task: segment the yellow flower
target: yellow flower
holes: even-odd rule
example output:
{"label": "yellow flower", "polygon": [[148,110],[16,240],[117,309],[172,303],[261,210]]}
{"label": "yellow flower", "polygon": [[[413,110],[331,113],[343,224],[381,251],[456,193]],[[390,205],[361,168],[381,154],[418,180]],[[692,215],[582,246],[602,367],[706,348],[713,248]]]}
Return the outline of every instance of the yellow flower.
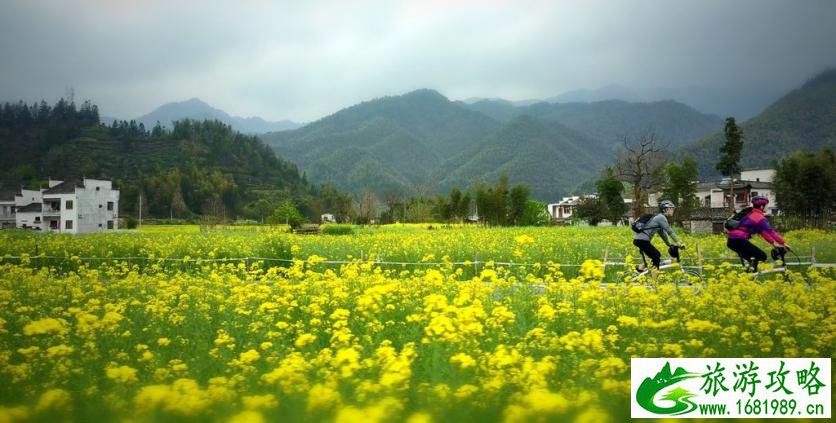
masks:
{"label": "yellow flower", "polygon": [[246,396],[242,397],[242,402],[245,408],[254,410],[259,409],[270,409],[274,408],[278,406],[278,402],[276,398],[273,394],[267,394],[263,395],[254,395]]}
{"label": "yellow flower", "polygon": [[721,329],[721,326],[715,323],[705,320],[693,319],[688,321],[685,325],[686,329],[690,332],[707,332]]}
{"label": "yellow flower", "polygon": [[228,423],[263,423],[266,421],[263,415],[259,412],[250,410],[246,410],[235,415],[231,417],[228,421]]}
{"label": "yellow flower", "polygon": [[458,364],[461,369],[465,369],[476,366],[476,361],[472,357],[467,354],[463,353],[458,353],[450,358],[450,362],[454,364]]}
{"label": "yellow flower", "polygon": [[342,401],[340,393],[333,388],[324,384],[316,384],[309,390],[307,401],[307,410],[310,411],[329,410],[339,405]]}
{"label": "yellow flower", "polygon": [[301,348],[314,342],[317,338],[316,336],[308,333],[304,333],[298,337],[294,343],[294,347]]}
{"label": "yellow flower", "polygon": [[637,318],[631,316],[623,315],[617,318],[617,321],[620,326],[625,327],[637,327],[639,326],[639,322]]}
{"label": "yellow flower", "polygon": [[66,333],[68,329],[68,325],[66,321],[62,319],[44,318],[32,322],[23,327],[23,331],[24,335],[43,335],[47,334],[54,335],[61,335]]}
{"label": "yellow flower", "polygon": [[106,368],[106,375],[108,378],[118,382],[123,383],[129,384],[137,381],[137,370],[128,366],[111,367]]}
{"label": "yellow flower", "polygon": [[69,355],[75,350],[71,347],[64,344],[60,344],[55,346],[54,346],[47,349],[47,357],[52,359]]}
{"label": "yellow flower", "polygon": [[239,357],[239,361],[247,364],[252,363],[260,359],[260,353],[254,349],[247,350],[249,351],[241,353]]}
{"label": "yellow flower", "polygon": [[70,410],[72,406],[72,398],[69,392],[62,389],[50,389],[43,393],[39,398],[35,406],[35,410],[40,413],[48,411],[61,412],[66,412]]}

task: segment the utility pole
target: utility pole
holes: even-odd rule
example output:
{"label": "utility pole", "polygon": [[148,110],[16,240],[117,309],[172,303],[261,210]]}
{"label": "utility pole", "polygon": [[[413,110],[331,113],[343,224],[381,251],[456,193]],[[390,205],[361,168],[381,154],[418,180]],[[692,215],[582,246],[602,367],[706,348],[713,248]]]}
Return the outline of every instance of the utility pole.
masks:
{"label": "utility pole", "polygon": [[140,191],[139,196],[139,225],[141,228],[142,222],[142,194]]}

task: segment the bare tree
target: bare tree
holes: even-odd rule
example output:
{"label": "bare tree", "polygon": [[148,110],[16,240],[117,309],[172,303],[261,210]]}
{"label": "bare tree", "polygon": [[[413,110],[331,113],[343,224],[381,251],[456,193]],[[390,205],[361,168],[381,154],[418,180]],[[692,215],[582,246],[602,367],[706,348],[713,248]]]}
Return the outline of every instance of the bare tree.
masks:
{"label": "bare tree", "polygon": [[359,223],[371,223],[372,220],[377,220],[379,213],[379,201],[375,194],[369,191],[364,191],[359,198],[356,198],[354,202],[354,213],[356,217],[356,221]]}
{"label": "bare tree", "polygon": [[[406,206],[403,195],[400,189],[396,188],[387,191],[384,195],[384,199],[388,211],[392,220],[402,221],[405,220],[406,210],[405,212]],[[400,212],[401,219],[398,219],[397,217]]]}
{"label": "bare tree", "polygon": [[667,161],[665,152],[667,146],[663,145],[654,131],[650,130],[632,138],[624,134],[622,141],[624,149],[619,155],[616,165],[617,175],[623,181],[632,184],[633,194],[632,214],[634,218],[639,218],[643,212],[644,206],[647,201],[648,194],[659,188],[664,182],[664,168]]}

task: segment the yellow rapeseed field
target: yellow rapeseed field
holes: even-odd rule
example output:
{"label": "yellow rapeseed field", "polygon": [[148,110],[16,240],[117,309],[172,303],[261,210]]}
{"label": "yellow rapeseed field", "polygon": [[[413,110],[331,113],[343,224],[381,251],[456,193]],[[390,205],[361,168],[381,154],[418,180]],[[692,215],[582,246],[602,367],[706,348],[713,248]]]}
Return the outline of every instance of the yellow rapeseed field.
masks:
{"label": "yellow rapeseed field", "polygon": [[[74,237],[13,232],[0,234],[0,414],[0,422],[33,421],[411,421],[568,421],[589,422],[624,421],[629,414],[629,357],[833,357],[836,328],[836,270],[800,266],[786,273],[758,279],[731,266],[735,260],[710,260],[725,255],[722,236],[684,237],[690,246],[685,260],[704,265],[701,279],[675,271],[632,283],[624,267],[603,265],[607,261],[632,261],[629,230],[618,228],[534,228],[510,229],[397,227],[360,229],[347,236],[299,236],[277,231],[214,231],[99,234]],[[797,231],[786,236],[802,256],[815,248],[818,261],[833,260],[836,235],[819,231]],[[416,262],[420,265],[381,264],[377,261]],[[503,262],[526,263],[512,268]]]}

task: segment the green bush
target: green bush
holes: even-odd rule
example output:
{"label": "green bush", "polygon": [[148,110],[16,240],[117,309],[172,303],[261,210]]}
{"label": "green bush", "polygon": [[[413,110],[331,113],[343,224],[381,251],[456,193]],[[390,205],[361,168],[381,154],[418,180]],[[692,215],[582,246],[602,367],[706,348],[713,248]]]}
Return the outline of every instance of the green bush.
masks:
{"label": "green bush", "polygon": [[330,224],[324,225],[321,229],[321,233],[329,235],[352,235],[354,232],[352,225],[340,224]]}

